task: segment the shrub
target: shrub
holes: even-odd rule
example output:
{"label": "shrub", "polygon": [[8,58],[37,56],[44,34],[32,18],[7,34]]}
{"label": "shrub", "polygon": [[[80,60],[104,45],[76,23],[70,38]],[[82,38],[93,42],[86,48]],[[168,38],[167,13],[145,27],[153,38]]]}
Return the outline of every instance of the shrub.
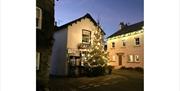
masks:
{"label": "shrub", "polygon": [[108,65],[106,69],[107,70],[107,74],[111,74],[112,72],[112,68],[113,70],[114,66]]}
{"label": "shrub", "polygon": [[119,69],[125,70],[126,68],[127,67],[123,66]]}
{"label": "shrub", "polygon": [[132,67],[128,67],[125,69],[129,70],[133,70],[133,68]]}
{"label": "shrub", "polygon": [[85,69],[87,76],[93,77],[91,76],[98,76],[106,74],[105,73],[105,69],[107,68],[99,66],[98,66],[96,67],[90,67],[86,68],[86,71]]}
{"label": "shrub", "polygon": [[143,68],[139,67],[135,67],[134,70],[139,72],[143,72],[145,70]]}

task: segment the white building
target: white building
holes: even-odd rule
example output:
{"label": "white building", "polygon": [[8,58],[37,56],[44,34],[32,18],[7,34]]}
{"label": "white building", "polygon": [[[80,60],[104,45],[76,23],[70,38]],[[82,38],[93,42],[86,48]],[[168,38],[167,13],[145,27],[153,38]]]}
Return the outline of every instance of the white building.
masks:
{"label": "white building", "polygon": [[[83,62],[85,58],[83,57],[86,53],[86,52],[91,45],[92,44],[94,31],[96,31],[98,27],[97,27],[98,25],[94,19],[92,18],[90,14],[87,14],[75,20],[68,23],[57,28],[57,30],[54,35],[55,42],[54,42],[52,55],[51,66],[51,75],[55,75],[66,76],[74,71],[76,72],[79,71],[78,69],[83,66]],[[102,29],[100,29],[102,32],[102,36],[106,35],[105,34]]]}
{"label": "white building", "polygon": [[109,53],[110,58],[111,60],[109,64],[113,66],[115,66],[115,68],[119,68],[123,66],[126,67],[130,67],[134,68],[135,67],[139,67],[143,68],[144,66],[144,23],[143,21],[130,25],[125,25],[120,29],[116,32],[112,34],[112,35],[108,37],[107,46],[107,50]]}

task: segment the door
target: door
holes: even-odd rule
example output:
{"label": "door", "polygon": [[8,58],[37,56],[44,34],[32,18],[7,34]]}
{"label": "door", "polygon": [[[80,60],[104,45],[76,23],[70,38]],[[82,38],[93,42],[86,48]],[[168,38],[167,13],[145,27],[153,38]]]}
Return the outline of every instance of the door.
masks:
{"label": "door", "polygon": [[122,55],[119,55],[119,65],[122,65]]}

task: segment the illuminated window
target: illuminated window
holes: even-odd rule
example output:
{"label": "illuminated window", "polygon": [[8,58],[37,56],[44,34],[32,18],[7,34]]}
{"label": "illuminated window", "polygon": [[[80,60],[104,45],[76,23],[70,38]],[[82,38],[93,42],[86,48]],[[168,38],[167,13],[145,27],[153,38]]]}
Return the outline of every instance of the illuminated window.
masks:
{"label": "illuminated window", "polygon": [[133,62],[133,55],[129,55],[128,58],[128,62]]}
{"label": "illuminated window", "polygon": [[41,29],[41,24],[42,26],[41,22],[42,24],[42,10],[38,7],[36,7],[36,27],[37,29]]}
{"label": "illuminated window", "polygon": [[135,38],[135,45],[140,45],[140,38]]}
{"label": "illuminated window", "polygon": [[40,52],[36,52],[36,70],[39,70],[40,62]]}
{"label": "illuminated window", "polygon": [[115,42],[112,42],[112,48],[116,47],[115,46]]}
{"label": "illuminated window", "polygon": [[91,41],[91,32],[88,30],[83,29],[82,32],[82,42],[85,43],[90,43]]}
{"label": "illuminated window", "polygon": [[139,59],[139,55],[135,55],[135,62],[139,62],[140,60]]}
{"label": "illuminated window", "polygon": [[122,40],[122,46],[125,47],[126,45],[126,44],[125,40]]}

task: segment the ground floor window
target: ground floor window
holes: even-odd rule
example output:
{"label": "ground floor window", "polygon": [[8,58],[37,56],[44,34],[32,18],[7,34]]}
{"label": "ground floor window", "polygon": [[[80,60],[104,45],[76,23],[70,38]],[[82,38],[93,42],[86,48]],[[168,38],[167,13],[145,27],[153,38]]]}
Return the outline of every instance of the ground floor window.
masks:
{"label": "ground floor window", "polygon": [[128,55],[128,62],[139,62],[140,60],[140,59],[139,55]]}
{"label": "ground floor window", "polygon": [[135,62],[139,62],[139,55],[135,55]]}
{"label": "ground floor window", "polygon": [[39,70],[40,62],[40,52],[36,52],[36,70]]}
{"label": "ground floor window", "polygon": [[128,62],[133,62],[133,55],[128,55]]}

